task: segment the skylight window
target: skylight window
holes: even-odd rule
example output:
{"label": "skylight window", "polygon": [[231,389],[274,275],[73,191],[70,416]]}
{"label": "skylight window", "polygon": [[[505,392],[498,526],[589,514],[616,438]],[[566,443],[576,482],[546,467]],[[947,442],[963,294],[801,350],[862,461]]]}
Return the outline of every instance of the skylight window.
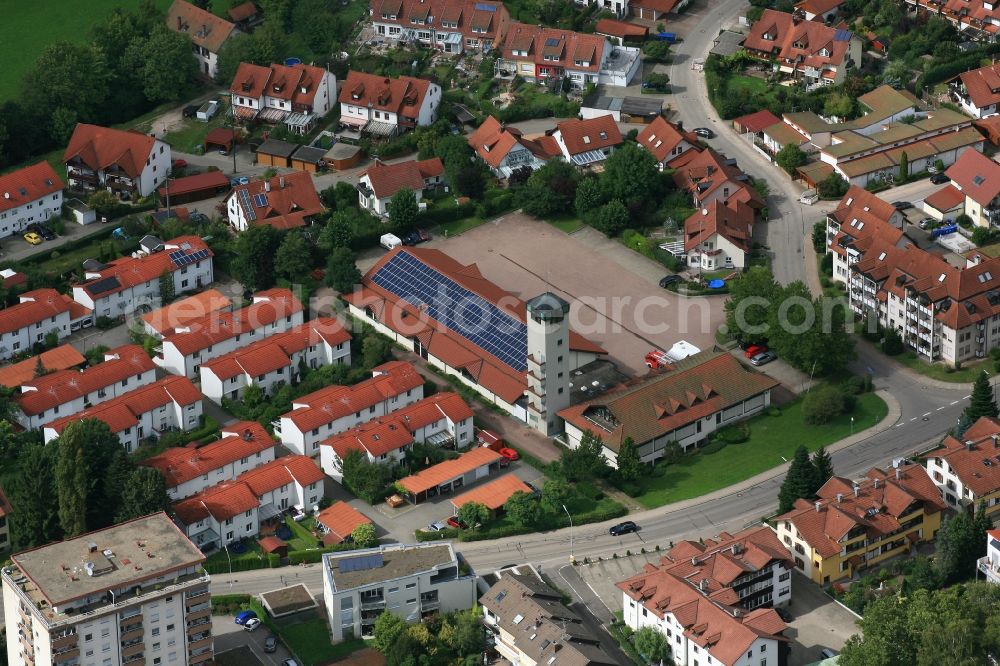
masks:
{"label": "skylight window", "polygon": [[985,182],[985,178],[984,177],[980,175],[976,175],[973,180],[974,184],[978,186],[983,184]]}
{"label": "skylight window", "polygon": [[946,275],[943,273],[939,276],[938,281],[940,282],[944,282],[946,278]]}
{"label": "skylight window", "polygon": [[583,135],[583,140],[584,144],[588,144],[588,146],[591,142],[589,135],[585,135],[584,137]]}
{"label": "skylight window", "polygon": [[512,623],[516,625],[523,621],[524,617],[522,614],[518,613],[513,619]]}
{"label": "skylight window", "polygon": [[887,255],[885,252],[881,252],[879,256],[879,261],[881,261],[885,259]]}

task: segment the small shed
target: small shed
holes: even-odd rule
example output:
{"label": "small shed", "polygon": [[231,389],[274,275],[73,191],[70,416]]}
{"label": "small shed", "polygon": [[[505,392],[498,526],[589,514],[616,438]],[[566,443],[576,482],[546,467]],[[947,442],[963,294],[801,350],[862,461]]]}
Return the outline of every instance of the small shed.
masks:
{"label": "small shed", "polygon": [[323,149],[310,146],[301,146],[291,155],[291,167],[294,169],[314,173],[320,169],[324,160],[327,151]]}
{"label": "small shed", "polygon": [[223,127],[218,127],[211,130],[206,136],[203,143],[205,152],[212,150],[224,150],[229,153],[237,141],[237,134],[234,129]]}
{"label": "small shed", "polygon": [[273,618],[280,618],[304,611],[314,609],[318,606],[316,601],[305,584],[301,583],[260,594],[261,604]]}
{"label": "small shed", "polygon": [[287,557],[288,551],[288,545],[286,542],[275,536],[267,536],[259,539],[259,544],[263,552],[269,554],[276,553],[279,557],[283,558]]}
{"label": "small shed", "polygon": [[341,142],[337,142],[326,152],[323,158],[329,168],[340,170],[345,170],[355,166],[361,161],[361,147]]}
{"label": "small shed", "polygon": [[230,179],[220,171],[211,171],[203,173],[175,179],[169,179],[164,187],[159,187],[158,192],[161,202],[166,202],[169,197],[170,204],[180,204],[207,199],[229,191],[230,187]]}
{"label": "small shed", "polygon": [[256,160],[257,164],[267,166],[287,168],[291,166],[291,156],[299,147],[300,145],[276,139],[268,139],[257,149],[256,156]]}
{"label": "small shed", "polygon": [[465,106],[457,103],[452,105],[452,112],[456,120],[462,124],[471,125],[475,124],[476,116]]}
{"label": "small shed", "polygon": [[645,40],[648,35],[648,28],[636,24],[605,18],[597,21],[595,28],[596,34],[625,41],[635,41],[640,42]]}

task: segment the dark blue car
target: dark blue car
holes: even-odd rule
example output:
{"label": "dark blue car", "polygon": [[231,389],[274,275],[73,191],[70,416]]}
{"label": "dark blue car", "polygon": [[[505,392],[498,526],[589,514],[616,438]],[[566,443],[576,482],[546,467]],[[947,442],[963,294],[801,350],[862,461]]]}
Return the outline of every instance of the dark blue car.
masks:
{"label": "dark blue car", "polygon": [[258,617],[256,613],[252,610],[243,611],[236,615],[235,620],[236,625],[245,625],[248,620]]}

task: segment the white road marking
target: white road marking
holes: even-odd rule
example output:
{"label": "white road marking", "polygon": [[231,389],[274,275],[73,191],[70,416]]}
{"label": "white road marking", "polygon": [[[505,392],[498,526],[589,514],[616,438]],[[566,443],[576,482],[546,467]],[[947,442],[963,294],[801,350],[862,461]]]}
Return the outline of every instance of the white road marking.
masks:
{"label": "white road marking", "polygon": [[922,415],[922,417],[928,417],[931,413],[932,412],[927,412]]}
{"label": "white road marking", "polygon": [[953,406],[959,403],[959,401],[957,400],[952,402],[951,401],[950,405]]}
{"label": "white road marking", "polygon": [[946,406],[940,406],[934,411],[940,411],[946,408]]}

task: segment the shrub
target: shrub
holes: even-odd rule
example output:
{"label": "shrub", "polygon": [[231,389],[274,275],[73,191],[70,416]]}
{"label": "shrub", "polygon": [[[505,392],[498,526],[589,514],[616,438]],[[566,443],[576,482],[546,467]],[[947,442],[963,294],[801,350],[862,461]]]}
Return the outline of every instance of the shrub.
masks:
{"label": "shrub", "polygon": [[748,440],[750,435],[750,428],[748,423],[744,422],[725,427],[715,433],[715,437],[729,444],[737,444],[742,443]]}
{"label": "shrub", "polygon": [[856,395],[865,392],[866,381],[864,377],[853,375],[845,382],[845,388],[851,393]]}
{"label": "shrub", "polygon": [[828,423],[835,417],[848,411],[846,396],[840,388],[829,384],[825,384],[811,390],[803,401],[803,414],[806,423],[812,425],[822,425]]}

